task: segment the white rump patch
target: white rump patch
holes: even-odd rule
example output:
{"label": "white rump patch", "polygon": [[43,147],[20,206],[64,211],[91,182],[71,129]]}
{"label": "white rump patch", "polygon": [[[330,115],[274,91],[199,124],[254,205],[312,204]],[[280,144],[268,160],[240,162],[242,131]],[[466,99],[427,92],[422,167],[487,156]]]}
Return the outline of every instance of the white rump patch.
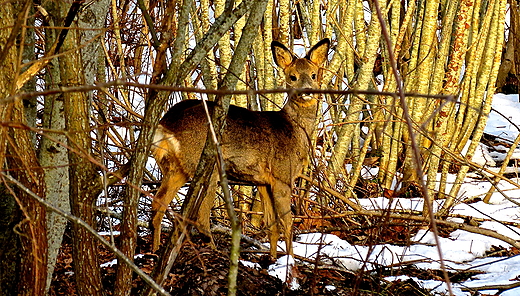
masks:
{"label": "white rump patch", "polygon": [[180,143],[175,137],[175,136],[167,131],[160,125],[159,125],[154,135],[153,143],[152,144],[152,148],[154,156],[158,161],[164,157],[168,153],[172,153],[176,155],[179,151],[180,147]]}

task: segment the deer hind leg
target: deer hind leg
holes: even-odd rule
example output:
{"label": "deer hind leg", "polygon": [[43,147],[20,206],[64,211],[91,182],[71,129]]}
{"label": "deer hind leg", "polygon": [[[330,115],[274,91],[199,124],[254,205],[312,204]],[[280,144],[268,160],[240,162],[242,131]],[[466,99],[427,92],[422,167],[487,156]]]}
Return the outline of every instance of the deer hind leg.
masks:
{"label": "deer hind leg", "polygon": [[216,168],[211,175],[206,194],[204,198],[198,211],[197,219],[197,223],[200,231],[207,235],[211,237],[210,224],[210,220],[211,210],[213,207],[216,196],[216,194],[218,175]]}
{"label": "deer hind leg", "polygon": [[[256,197],[253,194],[251,210],[256,213],[257,212],[263,212],[262,197],[260,194],[259,189]],[[260,214],[251,214],[251,223],[255,228],[259,229],[261,226],[262,218]]]}
{"label": "deer hind leg", "polygon": [[150,227],[152,231],[152,250],[156,252],[159,247],[160,243],[161,229],[161,224],[165,213],[170,203],[176,195],[181,186],[182,186],[187,182],[187,178],[184,174],[177,172],[170,171],[164,174],[161,186],[152,201],[152,216],[151,223]]}

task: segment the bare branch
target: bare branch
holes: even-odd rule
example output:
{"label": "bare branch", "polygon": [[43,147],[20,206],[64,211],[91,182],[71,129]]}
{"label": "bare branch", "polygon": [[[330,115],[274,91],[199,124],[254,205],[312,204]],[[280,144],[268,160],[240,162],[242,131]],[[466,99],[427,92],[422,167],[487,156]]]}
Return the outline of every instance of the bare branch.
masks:
{"label": "bare branch", "polygon": [[134,264],[132,260],[127,257],[112,244],[100,235],[87,223],[75,216],[65,212],[46,201],[30,190],[17,180],[4,172],[0,172],[3,177],[14,184],[45,207],[70,221],[82,227],[95,237],[100,242],[112,251],[116,257],[127,265],[153,289],[162,295],[169,296],[170,294],[159,285],[150,277]]}

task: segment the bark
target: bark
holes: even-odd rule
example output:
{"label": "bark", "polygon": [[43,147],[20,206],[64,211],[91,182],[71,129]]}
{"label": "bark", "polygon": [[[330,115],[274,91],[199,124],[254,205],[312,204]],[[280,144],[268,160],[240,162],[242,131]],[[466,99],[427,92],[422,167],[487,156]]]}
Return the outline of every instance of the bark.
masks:
{"label": "bark", "polygon": [[[40,164],[44,168],[45,182],[47,188],[48,202],[65,211],[70,212],[69,190],[68,159],[68,153],[65,146],[67,139],[64,134],[57,133],[53,133],[42,137],[39,155]],[[48,254],[47,285],[46,289],[48,290],[50,286],[58,252],[61,245],[67,223],[66,219],[53,212],[49,212],[47,219],[48,243],[49,247]],[[43,127],[49,129],[60,131],[64,130],[65,126],[65,120],[62,95],[46,96],[44,104],[44,110]],[[47,79],[47,82],[54,81],[59,81],[59,71],[56,69],[49,69],[48,75],[53,78]]]}
{"label": "bark", "polygon": [[[3,183],[0,187],[0,280],[0,293],[6,295],[17,295],[17,283],[19,280],[19,276],[21,250],[19,237],[15,231],[15,227],[22,219],[20,211],[13,196],[9,192]],[[10,95],[12,86],[9,82],[14,80],[14,66],[16,57],[16,50],[9,41],[11,36],[17,28],[15,25],[11,30],[2,29],[13,25],[15,22],[15,10],[11,3],[6,3],[0,10],[0,50],[1,55],[0,58],[0,98],[4,98]],[[5,162],[6,147],[7,139],[7,127],[0,127],[0,159],[1,163]],[[1,105],[0,109],[2,116],[6,111],[7,106]]]}
{"label": "bark", "polygon": [[[70,186],[69,190],[71,209],[72,214],[81,219],[95,229],[95,204],[97,196],[92,189],[96,187],[99,181],[98,175],[92,162],[91,148],[92,144],[90,122],[90,102],[86,93],[63,93],[64,100],[66,127],[70,149],[68,153],[70,163],[69,172]],[[98,254],[98,242],[89,232],[79,225],[73,223],[72,227],[73,247],[73,262],[75,278],[77,289],[79,295],[103,295]],[[61,80],[62,84],[66,86],[84,85],[84,71],[80,52],[77,46],[79,42],[78,32],[71,29],[63,44],[63,50],[69,50],[73,52],[59,57]]]}
{"label": "bark", "polygon": [[[1,260],[0,286],[2,295],[44,295],[45,290],[47,255],[47,248],[45,224],[45,210],[33,199],[22,191],[12,187],[7,182],[1,189],[2,200],[0,208],[2,218],[1,224],[6,227],[2,229],[0,237],[2,241]],[[21,101],[14,101],[0,106],[0,120],[3,124],[0,130],[0,160],[5,170],[10,171],[11,176],[21,182],[40,196],[45,197],[45,188],[43,180],[43,173],[37,160],[32,137],[26,127],[25,110]],[[16,88],[13,82],[20,69],[16,54],[24,49],[15,42],[15,38],[23,37],[25,33],[22,26],[26,19],[31,2],[14,2],[4,3],[0,9],[0,71],[0,99],[14,94]]]}
{"label": "bark", "polygon": [[515,77],[514,83],[516,87],[516,92],[520,94],[520,4],[516,1],[510,1],[511,7],[510,9],[511,13],[511,26],[509,38],[514,38],[514,53],[513,55],[514,57],[512,73]]}
{"label": "bark", "polygon": [[[75,150],[70,150],[68,155],[71,164],[69,168],[71,210],[73,215],[81,219],[94,228],[96,224],[95,219],[95,202],[97,197],[92,190],[97,184],[98,176],[90,159],[90,151],[91,145],[89,121],[88,102],[87,97],[81,93],[65,94],[65,105],[67,125],[67,130],[69,134],[68,141]],[[72,226],[74,271],[76,284],[79,295],[103,295],[102,288],[98,254],[98,242],[92,235],[81,226],[74,224]],[[80,65],[79,60],[60,63],[69,69],[76,68]]]}
{"label": "bark", "polygon": [[[166,102],[167,96],[163,95],[153,98],[157,93],[151,90],[147,101],[143,125],[131,160],[132,166],[129,173],[128,183],[136,186],[127,186],[124,198],[124,203],[123,220],[121,232],[120,250],[128,257],[133,258],[137,242],[137,207],[140,193],[139,186],[143,177],[143,168],[147,159],[153,134],[159,119],[159,115],[163,107]],[[172,60],[175,61],[182,57],[186,39],[186,27],[191,7],[191,0],[184,0],[179,11],[177,28],[179,28],[174,42]],[[117,271],[116,286],[115,295],[129,295],[129,290],[125,289],[131,279],[132,273],[128,266],[120,265]],[[163,68],[163,64],[157,63],[156,67]],[[155,69],[156,73],[162,72],[162,69]],[[173,76],[170,68],[167,73]],[[150,293],[155,293],[150,289]]]}
{"label": "bark", "polygon": [[[366,100],[364,96],[351,96],[349,99],[349,106],[344,118],[341,118],[342,122],[350,124],[341,125],[337,127],[336,132],[338,135],[338,140],[334,148],[333,154],[329,163],[331,169],[328,176],[332,183],[336,184],[336,176],[341,175],[347,175],[343,168],[343,164],[347,155],[351,153],[355,159],[359,159],[359,161],[363,161],[364,157],[359,158],[359,150],[353,149],[352,146],[358,146],[358,143],[353,143],[360,138],[347,136],[354,134],[356,129],[359,129],[359,123],[352,123],[357,122]],[[361,90],[368,89],[371,85],[373,74],[373,69],[379,47],[381,32],[381,26],[374,12],[372,14],[368,35],[367,42],[363,48],[365,49],[364,55],[365,60],[360,69],[358,78],[354,87]]]}
{"label": "bark", "polygon": [[513,68],[515,48],[516,37],[510,36],[505,46],[505,50],[499,70],[497,80],[497,89],[503,91],[502,89],[506,84],[506,80],[510,74]]}
{"label": "bark", "polygon": [[[68,159],[68,153],[66,148],[67,140],[65,134],[55,133],[44,135],[41,140],[41,145],[38,156],[41,165],[44,169],[44,177],[47,190],[48,202],[65,211],[70,212],[69,192]],[[62,242],[67,220],[53,212],[48,212],[47,218],[48,246],[48,258],[47,273],[46,292],[50,287],[58,254]],[[42,127],[59,131],[63,131],[65,127],[65,118],[63,108],[63,97],[60,93],[59,95],[48,96],[44,98]],[[48,89],[56,88],[61,82],[59,67],[57,66],[58,60],[54,59],[48,68],[45,78],[45,84]],[[57,34],[56,30],[48,29],[45,34],[46,36],[46,50],[50,50],[51,45],[56,40]],[[46,6],[47,11],[52,12],[56,9],[52,6]],[[50,24],[54,25],[54,19],[49,19]]]}
{"label": "bark", "polygon": [[[465,156],[467,160],[472,158],[482,136],[490,111],[501,59],[501,50],[504,40],[504,32],[506,0],[498,0],[494,4],[488,11],[489,19],[489,26],[483,26],[483,43],[486,46],[482,46],[483,50],[479,59],[477,59],[480,74],[476,82],[475,94],[470,101],[469,109],[472,110],[466,115],[470,122],[466,123],[466,128],[472,125],[471,131],[472,137],[468,150]],[[463,164],[460,169],[454,182],[454,186],[450,189],[449,197],[443,206],[443,212],[446,214],[454,203],[455,197],[460,189],[469,167],[467,164]],[[463,133],[465,128],[463,125]],[[457,148],[462,150],[462,147]]]}
{"label": "bark", "polygon": [[[218,74],[215,55],[212,51],[208,51],[207,57],[201,64],[203,78],[203,82],[206,89],[217,89]],[[200,2],[200,26],[203,30],[198,31],[196,37],[196,41],[199,42],[202,38],[205,32],[209,29],[210,25],[209,6],[209,0],[204,0]],[[207,97],[211,101],[213,101],[214,97],[213,95]],[[217,1],[214,2],[217,4]]]}
{"label": "bark", "polygon": [[[18,286],[19,295],[45,295],[45,289],[47,274],[47,249],[46,212],[44,207],[31,197],[24,192],[17,189],[10,190],[12,195],[13,193],[22,212],[22,220],[15,228],[19,227],[21,243],[21,271],[20,280]],[[8,169],[12,170],[11,176],[19,181],[26,187],[41,197],[45,197],[45,187],[43,171],[38,162],[33,144],[32,138],[27,129],[11,128],[8,134],[9,142],[7,149],[7,163]],[[3,118],[3,121],[25,124],[25,115],[23,106],[21,102],[16,102],[7,108],[12,108],[10,118]]]}
{"label": "bark", "polygon": [[5,185],[1,183],[0,188],[0,242],[1,246],[0,251],[0,293],[3,295],[18,295],[17,283],[19,282],[19,277],[18,270],[20,267],[20,252],[21,248],[18,234],[14,231],[21,218],[21,214],[14,198],[8,191]]}

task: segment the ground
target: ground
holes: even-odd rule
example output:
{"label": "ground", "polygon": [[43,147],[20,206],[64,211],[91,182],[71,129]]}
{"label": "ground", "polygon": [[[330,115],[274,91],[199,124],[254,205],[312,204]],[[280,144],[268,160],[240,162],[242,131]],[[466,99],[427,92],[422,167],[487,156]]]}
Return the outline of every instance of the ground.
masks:
{"label": "ground", "polygon": [[[238,286],[238,295],[286,295],[290,296],[303,295],[412,295],[432,295],[412,280],[388,282],[384,280],[384,276],[395,275],[405,275],[422,279],[442,279],[442,274],[438,271],[418,269],[410,265],[399,266],[391,269],[385,267],[369,272],[350,272],[330,262],[317,264],[308,260],[298,265],[296,276],[301,288],[297,290],[291,290],[277,278],[270,276],[267,272],[267,267],[275,261],[265,253],[249,250],[242,250],[241,260],[258,263],[261,268],[257,269],[248,267],[241,264],[239,269]],[[227,236],[220,234],[214,234],[215,248],[211,246],[208,239],[200,236],[193,236],[184,245],[183,249],[163,286],[173,295],[227,295],[227,280],[229,244]],[[70,238],[67,234],[65,241],[61,249],[50,295],[76,295],[72,272],[72,266]],[[146,272],[150,274],[157,256],[151,253],[148,237],[144,236],[139,239],[138,253],[143,254],[135,260],[136,264]],[[114,284],[116,265],[104,264],[102,270],[103,281],[106,294],[110,296]],[[134,288],[131,295],[138,295],[143,286],[143,282],[139,278],[134,278]],[[465,274],[450,274],[453,281],[463,281],[473,275],[469,272]],[[113,262],[113,255],[102,248],[102,262]],[[389,231],[388,238],[394,232]],[[388,227],[398,229],[402,228]]]}

